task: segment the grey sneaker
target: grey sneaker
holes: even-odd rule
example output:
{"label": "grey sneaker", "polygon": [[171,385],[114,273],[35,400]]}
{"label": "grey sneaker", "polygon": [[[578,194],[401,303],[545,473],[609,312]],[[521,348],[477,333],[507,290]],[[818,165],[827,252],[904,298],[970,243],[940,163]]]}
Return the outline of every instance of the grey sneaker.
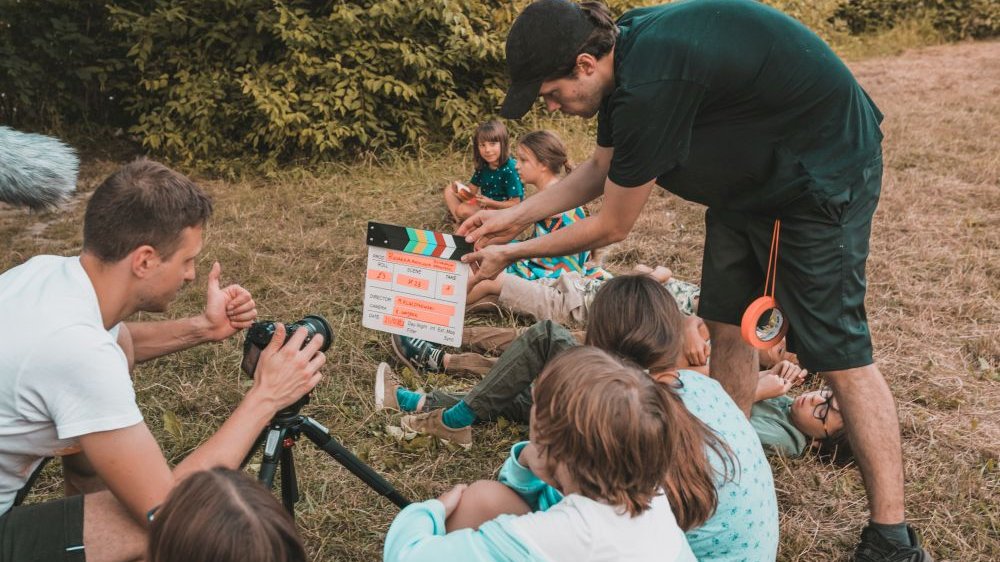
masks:
{"label": "grey sneaker", "polygon": [[396,395],[396,389],[400,386],[391,368],[387,363],[382,362],[378,366],[375,379],[374,392],[375,405],[377,410],[388,409],[399,411],[400,410]]}
{"label": "grey sneaker", "polygon": [[[398,400],[397,391],[401,386],[392,369],[387,363],[382,362],[378,366],[375,379],[374,390],[375,405],[377,410],[387,409],[397,411],[405,411],[400,405]],[[424,394],[420,392],[414,392],[422,397],[416,407],[418,412],[423,411],[426,407],[426,398]]]}
{"label": "grey sneaker", "polygon": [[471,426],[455,429],[446,426],[443,421],[443,409],[437,409],[430,412],[403,416],[401,420],[401,426],[404,430],[434,436],[444,441],[456,444],[467,450],[471,449],[472,443]]}
{"label": "grey sneaker", "polygon": [[415,373],[428,371],[433,372],[442,372],[444,368],[443,364],[444,352],[442,347],[434,343],[419,339],[396,335],[392,335],[392,346],[397,357]]}
{"label": "grey sneaker", "polygon": [[860,542],[855,552],[853,562],[933,562],[933,558],[921,547],[919,538],[911,526],[907,524],[907,530],[912,546],[904,546],[893,544],[868,525],[863,529]]}

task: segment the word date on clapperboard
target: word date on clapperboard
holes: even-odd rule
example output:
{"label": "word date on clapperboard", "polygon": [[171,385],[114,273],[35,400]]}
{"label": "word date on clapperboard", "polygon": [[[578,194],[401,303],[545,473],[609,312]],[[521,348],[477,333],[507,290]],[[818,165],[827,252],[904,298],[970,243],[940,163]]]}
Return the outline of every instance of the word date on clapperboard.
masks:
{"label": "word date on clapperboard", "polygon": [[461,345],[469,267],[459,259],[474,249],[463,239],[445,233],[369,222],[367,232],[368,255],[362,325],[367,328],[421,339],[445,345],[457,347]]}

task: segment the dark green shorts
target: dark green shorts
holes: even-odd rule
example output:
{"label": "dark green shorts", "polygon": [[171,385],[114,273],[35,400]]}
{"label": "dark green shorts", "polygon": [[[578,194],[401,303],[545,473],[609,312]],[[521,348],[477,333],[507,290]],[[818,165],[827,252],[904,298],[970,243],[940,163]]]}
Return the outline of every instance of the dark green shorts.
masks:
{"label": "dark green shorts", "polygon": [[[873,362],[871,340],[864,303],[866,288],[865,266],[868,255],[872,216],[877,205],[881,188],[882,161],[881,154],[871,162],[847,190],[812,208],[791,211],[782,216],[775,296],[789,324],[788,348],[797,353],[803,366],[813,372],[840,370],[868,365]],[[738,325],[747,306],[763,293],[774,218],[708,209],[706,213],[706,241],[704,250],[702,288],[698,314],[707,320]]]}
{"label": "dark green shorts", "polygon": [[83,495],[78,495],[67,498],[38,504],[14,507],[0,517],[0,562],[82,562],[86,560],[83,544]]}

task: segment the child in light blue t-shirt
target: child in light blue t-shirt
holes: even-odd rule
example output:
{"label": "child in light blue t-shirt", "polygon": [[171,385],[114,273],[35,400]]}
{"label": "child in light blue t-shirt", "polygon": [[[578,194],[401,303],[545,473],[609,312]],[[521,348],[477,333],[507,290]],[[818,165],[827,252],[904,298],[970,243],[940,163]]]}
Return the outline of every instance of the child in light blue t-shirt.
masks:
{"label": "child in light blue t-shirt", "polygon": [[696,561],[681,528],[699,524],[715,510],[714,471],[704,452],[706,444],[719,443],[713,433],[689,414],[671,386],[658,383],[639,368],[594,347],[578,347],[561,354],[548,365],[535,383],[529,442],[516,444],[501,471],[500,482],[483,481],[454,488],[437,499],[408,506],[396,517],[387,535],[384,553],[385,561],[491,560],[593,562],[641,561],[692,562]]}

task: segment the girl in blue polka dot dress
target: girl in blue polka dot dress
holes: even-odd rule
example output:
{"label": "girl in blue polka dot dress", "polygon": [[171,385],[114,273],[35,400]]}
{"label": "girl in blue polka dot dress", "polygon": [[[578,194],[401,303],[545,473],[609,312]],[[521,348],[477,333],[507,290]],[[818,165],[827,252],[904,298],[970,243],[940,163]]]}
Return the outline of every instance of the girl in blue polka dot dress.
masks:
{"label": "girl in blue polka dot dress", "polygon": [[510,137],[507,129],[500,121],[492,120],[482,124],[476,129],[473,140],[473,153],[475,164],[475,171],[468,184],[453,180],[444,190],[444,198],[449,211],[456,222],[460,222],[482,209],[504,209],[517,204],[524,199],[524,189],[520,178],[516,170],[516,160],[510,156]]}

